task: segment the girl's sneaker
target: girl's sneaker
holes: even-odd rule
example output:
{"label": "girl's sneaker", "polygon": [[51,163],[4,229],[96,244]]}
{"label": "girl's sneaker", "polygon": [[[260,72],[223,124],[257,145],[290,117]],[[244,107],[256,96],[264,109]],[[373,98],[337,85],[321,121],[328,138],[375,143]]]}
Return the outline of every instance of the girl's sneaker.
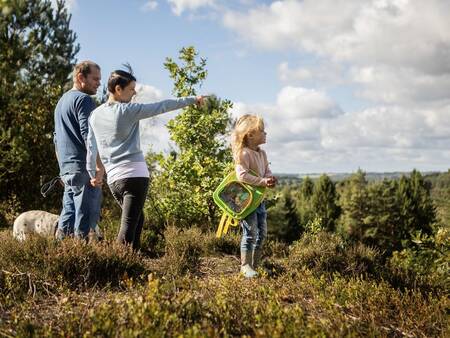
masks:
{"label": "girl's sneaker", "polygon": [[257,276],[259,274],[248,264],[244,264],[246,265],[241,266],[241,274],[242,274],[247,278],[252,278]]}

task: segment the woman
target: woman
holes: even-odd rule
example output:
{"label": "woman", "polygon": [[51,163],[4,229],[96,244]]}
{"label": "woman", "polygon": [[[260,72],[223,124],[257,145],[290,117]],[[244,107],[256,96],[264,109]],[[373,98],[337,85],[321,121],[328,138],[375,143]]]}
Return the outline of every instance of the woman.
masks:
{"label": "woman", "polygon": [[109,100],[93,111],[89,119],[87,167],[91,180],[91,184],[95,186],[101,184],[103,172],[107,173],[107,182],[114,197],[122,209],[121,224],[117,240],[122,243],[131,244],[136,251],[140,245],[140,238],[144,220],[143,208],[147,193],[149,181],[149,172],[140,146],[139,129],[139,121],[166,112],[182,108],[195,103],[203,104],[204,96],[172,99],[150,104],[130,103],[131,99],[136,93],[136,79],[131,72],[119,70],[112,72],[108,81]]}

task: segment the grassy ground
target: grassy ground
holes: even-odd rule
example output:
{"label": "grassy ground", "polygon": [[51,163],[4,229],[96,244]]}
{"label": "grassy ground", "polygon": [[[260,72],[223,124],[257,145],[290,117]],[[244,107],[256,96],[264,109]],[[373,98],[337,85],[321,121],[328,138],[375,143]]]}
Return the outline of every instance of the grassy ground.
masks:
{"label": "grassy ground", "polygon": [[85,244],[71,239],[60,243],[40,238],[32,238],[25,243],[15,241],[8,230],[0,231],[0,336],[51,336],[80,337],[84,336],[139,337],[180,336],[186,337],[247,336],[287,337],[302,336],[318,336],[445,337],[450,335],[448,315],[449,306],[448,291],[441,285],[428,284],[423,280],[415,286],[404,283],[378,259],[378,253],[372,249],[360,246],[347,246],[336,236],[324,233],[306,236],[289,248],[280,243],[268,242],[265,249],[265,271],[260,271],[260,277],[248,281],[239,275],[239,238],[235,234],[219,240],[196,229],[184,231],[168,228],[160,254],[150,253],[137,254],[112,242]]}

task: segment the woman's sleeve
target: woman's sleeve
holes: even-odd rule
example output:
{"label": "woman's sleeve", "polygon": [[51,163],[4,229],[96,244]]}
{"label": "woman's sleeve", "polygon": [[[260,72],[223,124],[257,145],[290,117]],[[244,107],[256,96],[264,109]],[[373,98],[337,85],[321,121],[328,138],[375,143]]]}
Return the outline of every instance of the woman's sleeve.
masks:
{"label": "woman's sleeve", "polygon": [[97,152],[98,152],[96,140],[92,127],[89,122],[89,129],[87,139],[87,149],[86,168],[91,178],[95,178],[96,170],[96,166]]}
{"label": "woman's sleeve", "polygon": [[131,103],[127,104],[126,110],[127,117],[135,121],[141,120],[161,114],[167,112],[183,108],[192,104],[197,100],[195,96],[189,97],[164,100],[159,102],[146,104],[136,103]]}
{"label": "woman's sleeve", "polygon": [[242,182],[255,186],[265,186],[265,182],[264,178],[255,175],[251,173],[250,166],[250,160],[249,155],[245,150],[241,152],[239,159],[239,164],[236,164],[236,169],[235,167],[237,179]]}

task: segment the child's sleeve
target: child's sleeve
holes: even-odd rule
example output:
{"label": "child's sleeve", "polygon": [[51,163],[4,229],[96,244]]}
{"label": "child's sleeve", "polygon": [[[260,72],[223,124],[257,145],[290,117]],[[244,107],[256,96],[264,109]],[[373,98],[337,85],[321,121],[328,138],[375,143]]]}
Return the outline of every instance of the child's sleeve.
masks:
{"label": "child's sleeve", "polygon": [[265,164],[265,170],[264,177],[272,177],[273,175],[269,166],[269,161],[268,163],[267,155],[265,151],[263,151],[263,153]]}
{"label": "child's sleeve", "polygon": [[261,177],[253,175],[250,171],[250,158],[248,153],[244,149],[239,156],[239,164],[236,164],[236,175],[238,180],[245,183],[255,186],[265,186],[265,179]]}
{"label": "child's sleeve", "polygon": [[146,104],[136,103],[128,103],[125,110],[128,118],[136,121],[151,117],[167,112],[183,108],[196,102],[196,96],[192,96],[190,97],[164,100],[159,102]]}

